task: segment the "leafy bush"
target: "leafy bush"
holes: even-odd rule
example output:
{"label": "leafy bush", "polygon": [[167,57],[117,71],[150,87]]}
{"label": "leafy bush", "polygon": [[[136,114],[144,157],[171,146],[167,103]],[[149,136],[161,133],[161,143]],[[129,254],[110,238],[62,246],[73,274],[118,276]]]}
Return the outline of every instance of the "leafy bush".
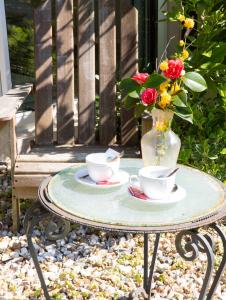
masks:
{"label": "leafy bush", "polygon": [[187,38],[188,42],[192,43],[192,50],[186,66],[187,69],[194,69],[203,75],[207,82],[208,86],[208,91],[198,95],[192,95],[190,101],[194,115],[194,125],[192,126],[184,122],[175,117],[173,125],[174,129],[179,135],[182,141],[182,148],[180,153],[179,162],[185,164],[194,166],[215,176],[221,180],[225,179],[225,136],[226,123],[225,114],[226,92],[226,2],[219,0],[192,0],[184,1],[184,7],[180,0],[173,1],[175,5],[167,15],[172,21],[176,21],[180,13],[197,19],[197,26]]}
{"label": "leafy bush", "polygon": [[33,26],[31,21],[26,19],[22,19],[19,23],[12,23],[8,22],[8,38],[10,58],[11,68],[12,72],[27,75],[33,77],[34,75],[34,56],[33,33]]}

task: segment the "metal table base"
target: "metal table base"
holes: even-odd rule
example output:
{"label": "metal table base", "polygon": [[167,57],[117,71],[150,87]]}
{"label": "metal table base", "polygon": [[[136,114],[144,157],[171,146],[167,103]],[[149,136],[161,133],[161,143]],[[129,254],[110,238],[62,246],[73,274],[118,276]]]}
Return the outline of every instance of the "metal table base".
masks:
{"label": "metal table base", "polygon": [[[211,300],[226,266],[226,235],[217,223],[213,223],[208,226],[208,228],[212,228],[220,238],[223,244],[223,253],[221,261],[211,284],[211,279],[213,276],[215,254],[214,253],[214,242],[209,232],[202,234],[200,233],[198,228],[187,230],[183,230],[176,234],[175,243],[177,251],[182,258],[188,261],[192,261],[197,258],[200,252],[206,254],[207,258],[207,268],[198,300]],[[45,296],[47,300],[51,299],[38,260],[32,239],[33,230],[41,221],[45,221],[45,230],[46,238],[50,240],[55,240],[64,238],[70,230],[70,224],[69,220],[60,217],[46,209],[37,201],[27,212],[25,218],[24,223],[30,252]],[[149,233],[144,233],[144,273],[143,286],[147,295],[147,299],[151,299],[151,288],[160,237],[160,233],[156,233],[156,236],[152,258],[150,267],[148,261],[148,254],[149,244],[148,239]]]}

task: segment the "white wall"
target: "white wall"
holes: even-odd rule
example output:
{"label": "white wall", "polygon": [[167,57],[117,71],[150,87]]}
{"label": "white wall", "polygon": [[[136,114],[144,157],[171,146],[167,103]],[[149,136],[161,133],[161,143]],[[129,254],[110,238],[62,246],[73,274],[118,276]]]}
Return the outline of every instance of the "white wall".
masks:
{"label": "white wall", "polygon": [[12,87],[11,78],[10,66],[9,57],[8,46],[7,33],[6,22],[5,13],[4,0],[0,0],[0,97],[2,92],[2,94],[5,94]]}

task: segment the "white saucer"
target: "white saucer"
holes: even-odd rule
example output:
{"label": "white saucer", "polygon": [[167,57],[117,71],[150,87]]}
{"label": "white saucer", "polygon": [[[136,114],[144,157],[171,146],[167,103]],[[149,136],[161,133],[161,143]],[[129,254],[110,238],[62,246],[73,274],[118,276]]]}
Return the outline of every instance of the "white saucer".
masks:
{"label": "white saucer", "polygon": [[156,206],[161,205],[165,205],[174,204],[179,202],[186,197],[186,190],[180,186],[175,184],[176,190],[173,190],[167,198],[159,199],[149,199],[151,198],[146,199],[142,199],[132,195],[129,191],[129,193],[133,199],[134,200],[151,205]]}
{"label": "white saucer", "polygon": [[[129,180],[129,175],[126,171],[122,170],[120,170],[109,179],[108,182],[111,183],[111,182],[114,184],[98,184],[95,182],[89,177],[87,168],[83,168],[81,169],[75,173],[75,180],[80,183],[84,185],[85,185],[98,188],[111,188],[120,186],[126,184]],[[116,182],[118,183],[113,183]]]}

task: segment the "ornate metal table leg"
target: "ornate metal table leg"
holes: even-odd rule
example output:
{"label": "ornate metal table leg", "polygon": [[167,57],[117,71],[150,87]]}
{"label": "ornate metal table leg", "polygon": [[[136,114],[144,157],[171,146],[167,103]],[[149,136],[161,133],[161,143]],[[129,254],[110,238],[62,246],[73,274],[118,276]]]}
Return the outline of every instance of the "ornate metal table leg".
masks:
{"label": "ornate metal table leg", "polygon": [[[177,251],[180,255],[180,256],[186,260],[191,261],[198,257],[199,256],[199,252],[204,252],[205,254],[206,252],[208,264],[207,262],[207,268],[203,283],[198,300],[206,300],[207,298],[207,292],[210,282],[214,267],[214,262],[213,243],[211,237],[207,235],[202,235],[195,230],[186,230],[177,234],[175,242]],[[182,243],[183,239],[185,243],[183,246]]]}
{"label": "ornate metal table leg", "polygon": [[149,275],[148,272],[148,234],[144,234],[144,288],[148,295],[148,299],[150,299],[151,291],[152,278],[153,278],[155,264],[157,256],[158,244],[159,246],[160,233],[156,234],[156,235],[154,247],[151,264],[149,268]]}
{"label": "ornate metal table leg", "polygon": [[[32,239],[32,234],[34,227],[42,221],[46,221],[47,225],[45,231],[47,239],[54,240],[60,239],[66,236],[70,229],[70,223],[55,216],[51,214],[42,207],[39,202],[35,202],[28,210],[25,216],[24,223],[24,227],[26,232],[29,250],[35,266],[45,297],[47,300],[51,299],[49,295],[48,291],[38,260]],[[56,230],[58,232],[55,234]]]}
{"label": "ornate metal table leg", "polygon": [[208,300],[212,300],[211,299],[214,293],[226,267],[226,235],[222,230],[219,225],[215,224],[212,224],[211,227],[217,232],[221,239],[223,244],[223,256],[220,264],[213,281],[209,291],[208,295],[206,299]]}

